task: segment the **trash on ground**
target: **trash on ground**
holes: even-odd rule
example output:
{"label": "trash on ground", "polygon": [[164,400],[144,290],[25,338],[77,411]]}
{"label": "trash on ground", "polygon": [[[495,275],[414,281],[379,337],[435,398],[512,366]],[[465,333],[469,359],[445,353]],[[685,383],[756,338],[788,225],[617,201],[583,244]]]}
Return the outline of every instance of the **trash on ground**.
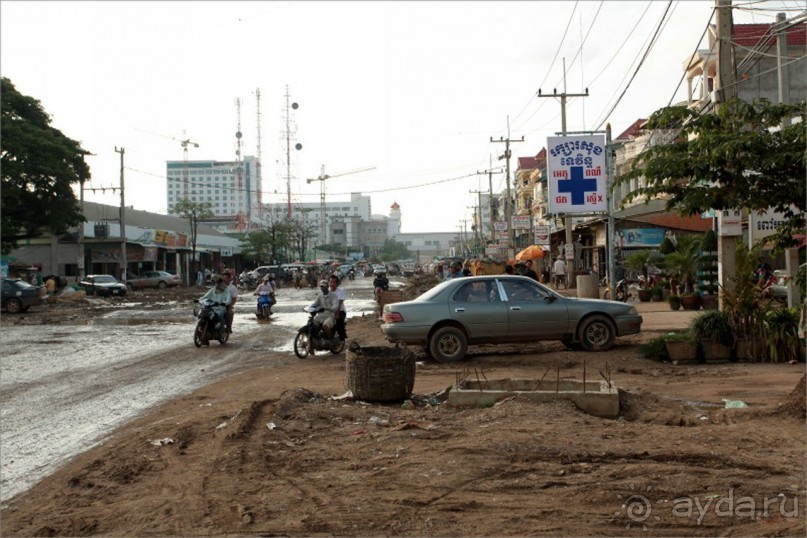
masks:
{"label": "trash on ground", "polygon": [[737,400],[733,400],[723,399],[724,404],[725,403],[725,409],[743,408],[747,408],[748,406],[745,402]]}

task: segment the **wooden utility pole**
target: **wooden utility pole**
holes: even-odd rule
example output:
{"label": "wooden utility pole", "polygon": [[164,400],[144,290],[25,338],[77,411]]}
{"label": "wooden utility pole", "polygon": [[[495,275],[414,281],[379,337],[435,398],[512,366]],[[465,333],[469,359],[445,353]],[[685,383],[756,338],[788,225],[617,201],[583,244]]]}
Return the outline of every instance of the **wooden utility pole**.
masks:
{"label": "wooden utility pole", "polygon": [[519,139],[510,139],[509,122],[508,116],[508,136],[506,139],[500,136],[499,140],[495,140],[490,136],[490,143],[497,142],[505,144],[505,153],[499,157],[499,160],[506,159],[506,189],[505,212],[505,216],[507,227],[507,236],[508,246],[507,244],[508,259],[514,258],[515,254],[512,230],[512,215],[511,198],[510,175],[510,156],[511,158],[510,144],[516,142],[524,142],[524,136]]}
{"label": "wooden utility pole", "polygon": [[494,211],[493,212],[494,203],[492,185],[492,174],[495,172],[501,172],[501,169],[494,170],[492,166],[487,170],[475,172],[478,174],[488,174],[489,188],[488,192],[489,194],[488,204],[489,214],[489,224],[490,240],[491,244],[495,242]]}
{"label": "wooden utility pole", "polygon": [[124,157],[125,149],[115,147],[115,151],[120,154],[120,225],[121,253],[121,259],[120,263],[121,269],[121,281],[125,284],[127,277],[127,262],[125,218],[125,199],[124,176]]}
{"label": "wooden utility pole", "polygon": [[[733,27],[731,0],[716,0],[716,8],[717,73],[713,95],[713,101],[716,110],[723,103],[736,95],[736,72],[731,43]],[[735,287],[736,267],[736,236],[724,236],[722,228],[718,233],[718,278],[721,288],[725,291],[733,291]],[[723,303],[723,294],[720,294],[719,302],[722,309]]]}

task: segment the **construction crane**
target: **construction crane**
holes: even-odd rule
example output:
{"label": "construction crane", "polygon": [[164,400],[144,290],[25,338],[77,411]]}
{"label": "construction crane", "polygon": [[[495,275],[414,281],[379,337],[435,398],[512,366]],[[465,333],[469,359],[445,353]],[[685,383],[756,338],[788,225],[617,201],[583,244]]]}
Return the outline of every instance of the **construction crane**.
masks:
{"label": "construction crane", "polygon": [[315,181],[320,181],[320,244],[325,244],[326,236],[325,211],[325,181],[329,179],[372,170],[376,167],[371,167],[353,170],[337,174],[329,175],[325,174],[325,168],[323,164],[321,167],[321,173],[319,177],[307,179],[306,182],[309,184]]}

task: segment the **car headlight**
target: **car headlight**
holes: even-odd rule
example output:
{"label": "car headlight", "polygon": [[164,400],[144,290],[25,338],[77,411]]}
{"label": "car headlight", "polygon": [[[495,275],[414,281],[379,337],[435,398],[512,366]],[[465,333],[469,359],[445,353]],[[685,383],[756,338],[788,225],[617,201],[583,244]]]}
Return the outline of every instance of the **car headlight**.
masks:
{"label": "car headlight", "polygon": [[635,306],[631,306],[628,311],[629,314],[632,315],[637,315],[639,314],[637,309]]}

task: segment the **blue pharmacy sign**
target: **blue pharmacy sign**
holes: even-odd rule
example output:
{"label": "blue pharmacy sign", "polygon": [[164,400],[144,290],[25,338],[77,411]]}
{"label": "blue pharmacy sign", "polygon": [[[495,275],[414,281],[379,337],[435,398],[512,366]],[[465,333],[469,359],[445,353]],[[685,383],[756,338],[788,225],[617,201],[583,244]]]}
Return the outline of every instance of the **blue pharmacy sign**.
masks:
{"label": "blue pharmacy sign", "polygon": [[563,213],[582,213],[603,212],[607,210],[606,191],[605,141],[603,136],[591,135],[589,136],[561,137],[548,137],[547,142],[548,151],[547,160],[547,167],[549,198],[549,211],[554,214]]}

